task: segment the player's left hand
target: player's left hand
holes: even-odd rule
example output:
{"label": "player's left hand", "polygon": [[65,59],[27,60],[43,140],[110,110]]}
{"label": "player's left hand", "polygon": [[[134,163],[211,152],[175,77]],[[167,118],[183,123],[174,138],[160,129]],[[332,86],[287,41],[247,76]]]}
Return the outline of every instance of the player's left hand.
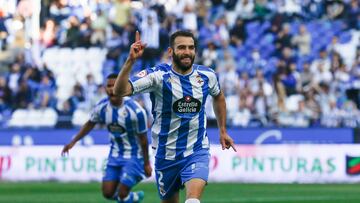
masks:
{"label": "player's left hand", "polygon": [[150,177],[152,173],[152,168],[150,164],[151,163],[145,163],[144,165],[144,169],[146,177]]}
{"label": "player's left hand", "polygon": [[223,151],[225,148],[228,149],[231,147],[232,147],[232,148],[235,152],[238,150],[236,150],[234,142],[232,138],[226,133],[222,133],[220,136],[220,142],[222,146]]}

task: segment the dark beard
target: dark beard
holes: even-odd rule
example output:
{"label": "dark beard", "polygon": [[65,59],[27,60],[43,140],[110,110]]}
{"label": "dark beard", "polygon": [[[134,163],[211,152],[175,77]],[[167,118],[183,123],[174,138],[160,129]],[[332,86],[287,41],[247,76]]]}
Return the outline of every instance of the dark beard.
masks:
{"label": "dark beard", "polygon": [[[189,70],[192,66],[194,62],[194,58],[196,57],[192,56],[185,56],[181,57],[177,56],[174,52],[172,56],[173,58],[173,62],[176,66],[177,67],[183,71],[185,72]],[[188,57],[191,59],[191,64],[188,66],[185,65],[181,63],[181,59],[184,58],[185,58]]]}

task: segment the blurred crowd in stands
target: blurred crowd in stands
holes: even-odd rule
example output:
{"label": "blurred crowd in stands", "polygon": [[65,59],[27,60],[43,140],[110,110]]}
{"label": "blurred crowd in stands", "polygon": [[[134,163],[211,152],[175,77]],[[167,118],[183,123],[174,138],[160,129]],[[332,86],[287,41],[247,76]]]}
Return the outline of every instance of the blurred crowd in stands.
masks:
{"label": "blurred crowd in stands", "polygon": [[[102,97],[106,96],[102,83],[105,76],[112,72],[118,72],[127,56],[130,45],[134,40],[136,30],[140,31],[142,40],[148,45],[141,60],[135,65],[134,72],[152,66],[157,63],[170,61],[166,51],[170,34],[179,29],[191,30],[199,38],[196,63],[203,64],[215,70],[218,74],[222,89],[226,95],[228,114],[228,125],[240,127],[360,127],[360,4],[358,0],[189,0],[157,0],[141,1],[119,0],[0,0],[0,103],[0,124],[6,126],[16,110],[31,110],[52,109],[56,110],[58,127],[69,127],[75,112],[79,110],[89,113],[93,105]],[[59,76],[61,67],[53,65],[45,60],[46,51],[56,49],[58,54],[63,50],[68,50],[68,55],[53,55],[54,60],[65,61],[79,49],[73,64],[90,50],[97,50],[104,55],[95,71],[73,72],[74,75],[82,74],[82,80],[76,80],[80,77],[65,77],[65,82],[60,82]],[[60,85],[71,84],[68,95],[59,96]],[[207,105],[207,113],[210,121],[215,118],[210,105]],[[145,95],[138,98],[147,108],[149,100]],[[66,69],[71,71],[72,65]]]}

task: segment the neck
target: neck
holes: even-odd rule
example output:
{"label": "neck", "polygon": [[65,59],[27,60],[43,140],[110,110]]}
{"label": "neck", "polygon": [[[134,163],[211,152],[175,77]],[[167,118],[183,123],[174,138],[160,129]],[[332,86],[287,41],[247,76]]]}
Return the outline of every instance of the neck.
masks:
{"label": "neck", "polygon": [[115,101],[110,100],[110,103],[112,106],[121,107],[123,102],[121,101],[123,100],[119,100]]}
{"label": "neck", "polygon": [[182,75],[186,75],[192,72],[193,68],[194,67],[189,68],[188,70],[184,70],[178,67],[176,66],[178,65],[173,64],[172,66],[174,71],[177,73],[181,74]]}

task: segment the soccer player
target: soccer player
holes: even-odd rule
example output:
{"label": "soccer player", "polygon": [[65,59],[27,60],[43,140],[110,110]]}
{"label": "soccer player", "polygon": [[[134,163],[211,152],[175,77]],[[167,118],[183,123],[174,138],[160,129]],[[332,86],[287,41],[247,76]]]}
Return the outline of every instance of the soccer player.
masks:
{"label": "soccer player", "polygon": [[141,181],[145,176],[150,178],[152,170],[149,162],[147,134],[147,116],[145,110],[135,101],[126,97],[118,97],[113,94],[113,89],[117,74],[111,74],[107,77],[106,90],[108,97],[100,101],[95,107],[89,120],[84,125],[78,133],[69,144],[65,145],[62,151],[63,156],[68,153],[71,148],[81,139],[91,131],[97,123],[105,124],[109,132],[111,146],[105,171],[102,183],[102,193],[105,198],[116,200],[120,203],[127,203],[140,202],[144,196],[144,191],[131,192],[131,188]]}
{"label": "soccer player", "polygon": [[217,117],[217,121],[220,132],[220,142],[223,149],[232,147],[236,151],[232,138],[226,132],[226,105],[224,96],[220,89],[218,80],[214,71],[207,67],[201,65],[193,64],[196,52],[196,40],[191,32],[183,31],[177,31],[171,35],[168,54],[172,56],[172,64],[159,64],[152,68],[146,69],[129,79],[129,75],[136,60],[142,56],[146,44],[142,43],[138,31],[136,35],[136,41],[131,45],[129,55],[118,76],[114,88],[114,94],[121,96],[130,95],[139,93],[150,92],[150,98],[152,102],[152,112],[154,119],[152,127],[152,147],[156,150],[155,161],[155,170],[158,192],[163,203],[179,203],[179,190],[185,185],[186,191],[186,203],[199,203],[204,188],[207,182],[209,173],[209,142],[206,131],[206,119],[204,106],[208,95],[212,96],[214,100],[213,106]]}

